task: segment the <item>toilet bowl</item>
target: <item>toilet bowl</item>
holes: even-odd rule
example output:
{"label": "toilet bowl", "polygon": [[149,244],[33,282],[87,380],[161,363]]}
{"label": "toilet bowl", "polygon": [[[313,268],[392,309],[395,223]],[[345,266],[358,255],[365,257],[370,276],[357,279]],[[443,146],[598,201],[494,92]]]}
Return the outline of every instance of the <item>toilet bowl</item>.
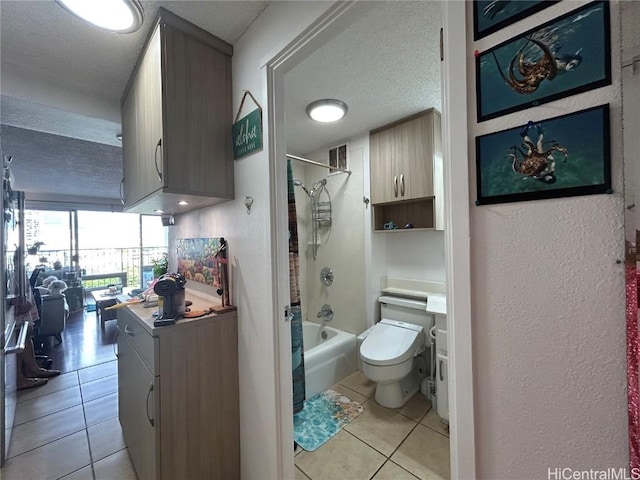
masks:
{"label": "toilet bowl", "polygon": [[364,340],[360,348],[360,355],[365,376],[376,383],[375,399],[378,404],[390,408],[398,408],[404,405],[419,389],[419,380],[414,371],[414,357],[422,352],[425,347],[425,334],[422,326],[390,319],[383,319],[373,327]]}

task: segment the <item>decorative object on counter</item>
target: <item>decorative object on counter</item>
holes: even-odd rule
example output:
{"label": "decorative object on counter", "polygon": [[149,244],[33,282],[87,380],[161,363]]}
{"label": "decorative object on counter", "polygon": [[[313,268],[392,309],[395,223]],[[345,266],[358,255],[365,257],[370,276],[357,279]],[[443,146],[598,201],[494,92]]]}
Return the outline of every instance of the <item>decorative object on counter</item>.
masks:
{"label": "decorative object on counter", "polygon": [[252,197],[250,196],[245,196],[245,200],[244,203],[247,210],[247,212],[248,216],[251,212],[251,208],[253,204],[254,201]]}
{"label": "decorative object on counter", "polygon": [[184,275],[187,280],[191,280],[218,288],[220,287],[218,262],[216,256],[222,245],[221,238],[194,238],[190,239],[177,239],[178,272]]}
{"label": "decorative object on counter", "polygon": [[320,279],[322,283],[326,286],[328,286],[332,285],[334,279],[334,275],[332,270],[328,267],[323,267],[320,273]]}
{"label": "decorative object on counter", "polygon": [[212,307],[216,313],[221,313],[235,309],[230,302],[230,286],[228,270],[228,244],[224,238],[198,238],[194,239],[177,239],[178,270],[186,279],[212,286],[216,289],[217,294],[221,296],[222,306]]}
{"label": "decorative object on counter", "polygon": [[518,21],[542,10],[558,2],[560,0],[514,1],[490,0],[474,0],[474,41],[484,37]]}
{"label": "decorative object on counter", "polygon": [[404,229],[410,229],[414,228],[412,223],[407,223],[404,227]]}
{"label": "decorative object on counter", "polygon": [[478,122],[611,84],[610,14],[608,2],[597,1],[586,5],[479,54],[476,58],[477,117]]}
{"label": "decorative object on counter", "polygon": [[[262,150],[262,108],[250,91],[245,90],[232,127],[233,149],[234,159],[238,159],[256,151]],[[239,119],[247,94],[258,108],[247,115]]]}
{"label": "decorative object on counter", "polygon": [[582,195],[609,193],[611,188],[611,172],[609,142],[609,104],[534,123],[530,122],[526,125],[482,136],[476,138],[477,205]]}

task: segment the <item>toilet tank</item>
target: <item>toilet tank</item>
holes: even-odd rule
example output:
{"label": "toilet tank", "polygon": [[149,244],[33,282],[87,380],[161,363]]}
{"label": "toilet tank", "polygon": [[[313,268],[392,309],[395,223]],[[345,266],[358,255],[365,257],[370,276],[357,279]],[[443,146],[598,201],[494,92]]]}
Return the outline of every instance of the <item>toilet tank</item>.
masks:
{"label": "toilet tank", "polygon": [[382,296],[378,298],[381,308],[381,319],[387,319],[400,321],[422,326],[426,336],[433,326],[435,321],[434,315],[426,312],[426,298],[424,301],[392,296]]}

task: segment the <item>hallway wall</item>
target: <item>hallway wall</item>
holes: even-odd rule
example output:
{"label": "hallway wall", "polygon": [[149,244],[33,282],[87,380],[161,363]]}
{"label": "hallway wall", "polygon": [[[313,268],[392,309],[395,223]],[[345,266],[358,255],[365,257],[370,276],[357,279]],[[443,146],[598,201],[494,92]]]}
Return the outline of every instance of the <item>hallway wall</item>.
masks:
{"label": "hallway wall", "polygon": [[[612,85],[476,124],[474,50],[482,51],[588,2],[558,2],[543,11],[476,42],[472,41],[472,2],[467,4],[467,46],[470,200],[475,201],[475,136],[607,103],[611,106],[611,147],[613,194],[470,207],[473,345],[477,478],[547,478],[548,468],[565,467],[582,470],[626,467],[628,459],[625,372],[625,306],[624,265],[615,262],[624,258],[620,61],[620,2],[611,2]],[[582,55],[589,55],[587,45]]]}
{"label": "hallway wall", "polygon": [[[250,90],[263,107],[263,150],[235,161],[235,200],[178,216],[170,237],[170,251],[175,251],[175,239],[180,238],[209,237],[225,237],[229,243],[232,303],[238,307],[239,337],[241,462],[242,479],[279,478],[277,444],[280,406],[276,402],[275,390],[277,370],[273,322],[271,242],[272,238],[270,215],[271,201],[269,191],[270,172],[269,168],[268,105],[262,68],[265,62],[288,44],[322,14],[332,2],[309,2],[271,3],[234,46],[233,71],[234,113],[239,106],[243,90]],[[255,200],[249,216],[244,206],[245,196],[250,196]],[[169,265],[173,271],[177,265]]]}

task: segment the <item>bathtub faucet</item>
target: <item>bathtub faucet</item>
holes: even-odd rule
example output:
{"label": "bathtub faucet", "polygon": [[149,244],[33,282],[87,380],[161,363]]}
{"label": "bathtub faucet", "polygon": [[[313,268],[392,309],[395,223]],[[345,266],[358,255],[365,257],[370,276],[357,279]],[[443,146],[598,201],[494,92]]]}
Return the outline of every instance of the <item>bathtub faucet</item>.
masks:
{"label": "bathtub faucet", "polygon": [[317,314],[317,318],[319,318],[324,322],[329,322],[333,319],[333,315],[334,313],[332,307],[328,304],[324,304],[321,308],[321,309]]}

